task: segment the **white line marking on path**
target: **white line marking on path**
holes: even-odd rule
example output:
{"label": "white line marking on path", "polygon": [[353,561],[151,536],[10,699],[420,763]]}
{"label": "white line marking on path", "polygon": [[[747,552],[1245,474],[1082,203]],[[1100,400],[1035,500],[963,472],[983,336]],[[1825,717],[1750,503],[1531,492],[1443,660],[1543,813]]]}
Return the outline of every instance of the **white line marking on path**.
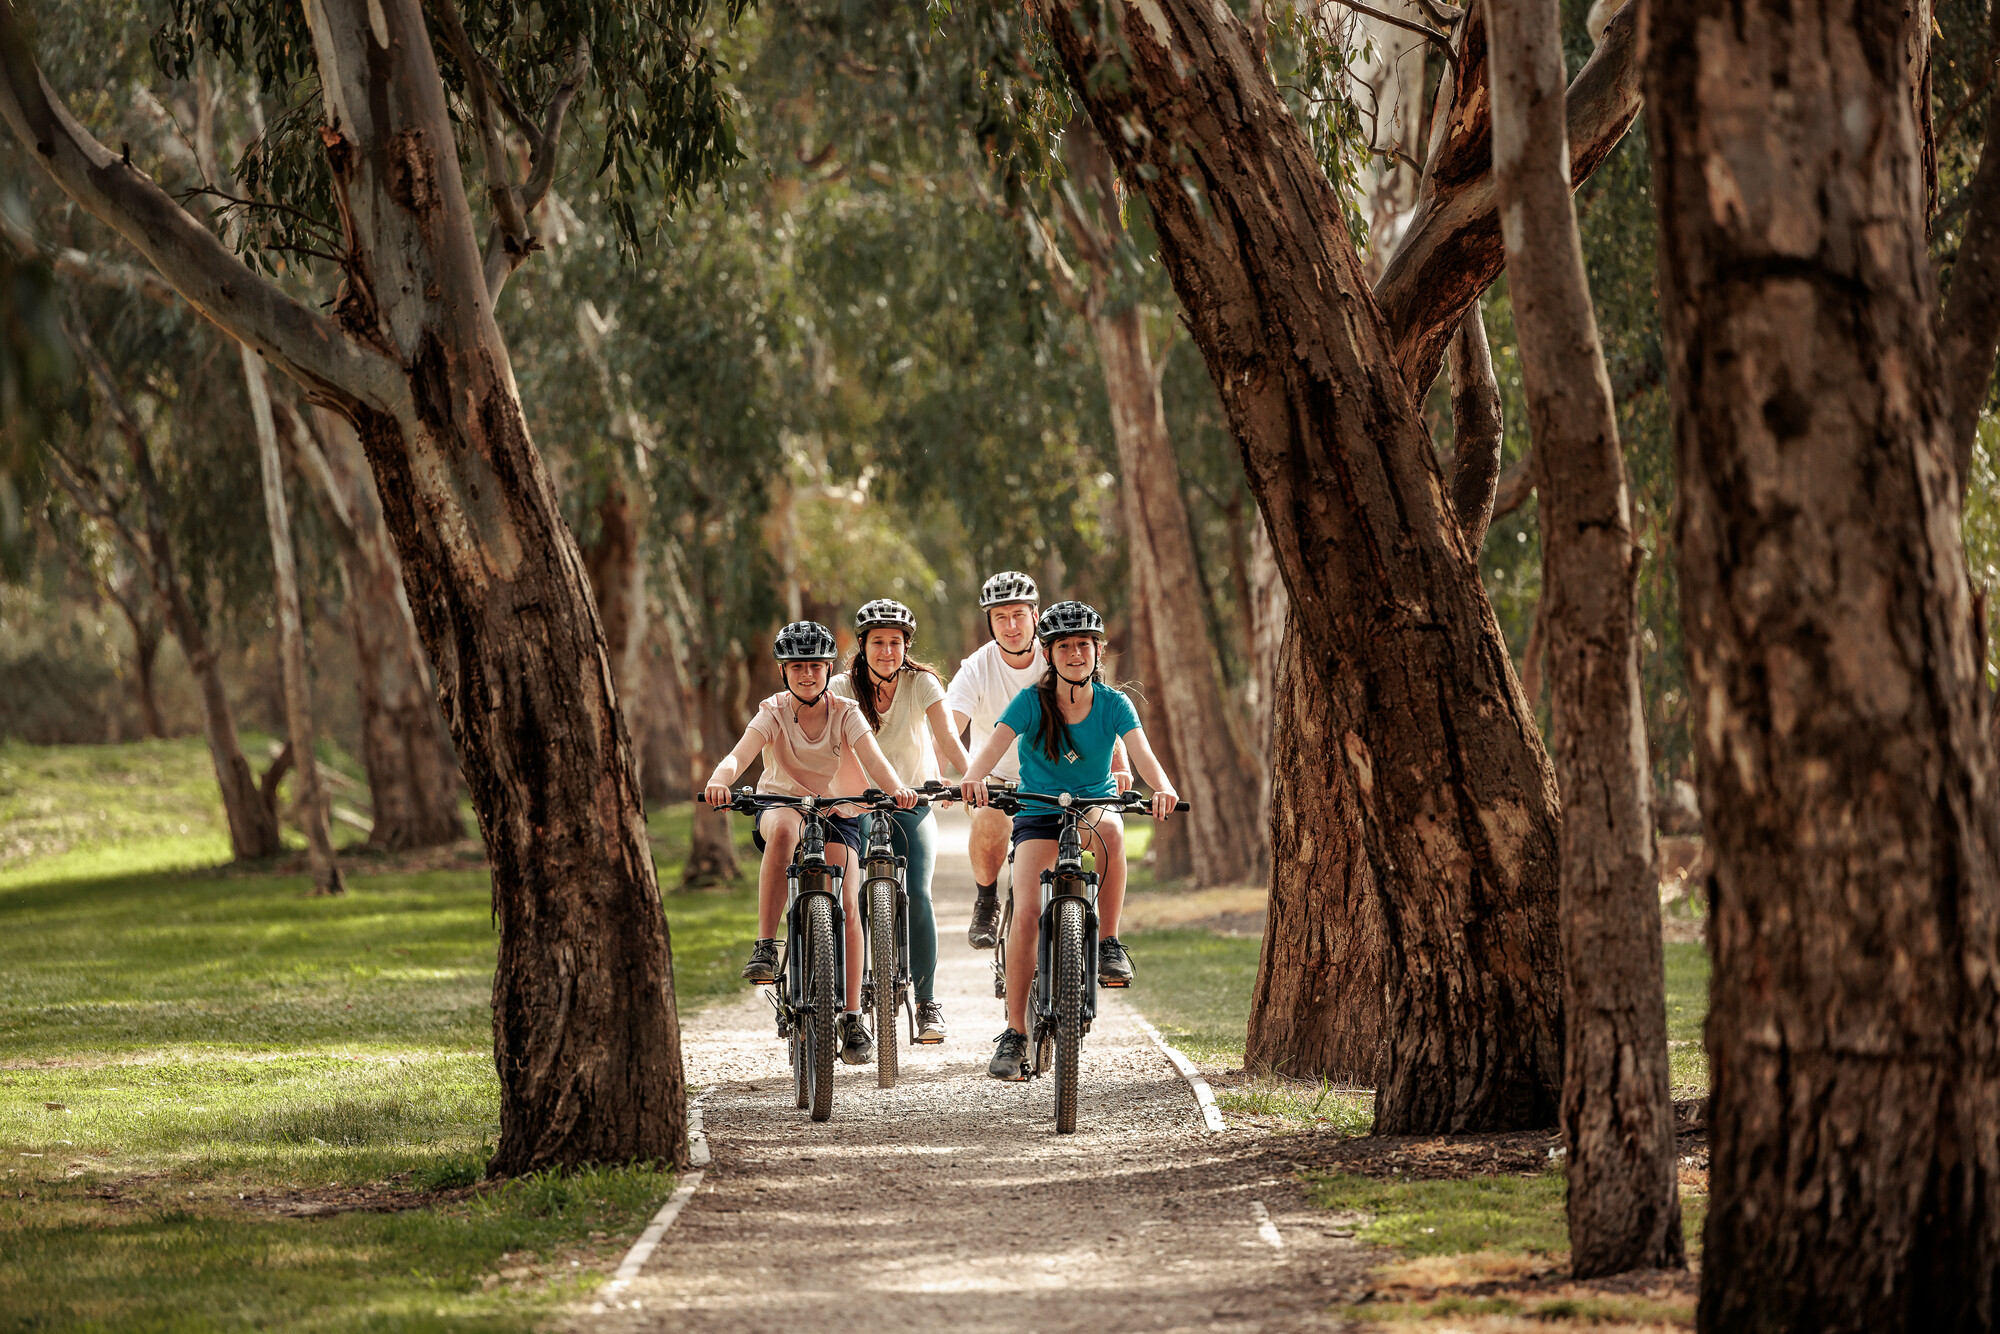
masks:
{"label": "white line marking on path", "polygon": [[[702,1120],[701,1101],[716,1089],[712,1086],[691,1102],[689,1112],[690,1159],[697,1169],[687,1173],[624,1258],[613,1277],[600,1291],[601,1299],[591,1306],[592,1313],[601,1315],[607,1308],[605,1299],[611,1299],[611,1310],[623,1305],[616,1299],[639,1275],[666,1232],[676,1220],[703,1180],[710,1155]],[[631,1305],[638,1310],[637,1299]]]}
{"label": "white line marking on path", "polygon": [[1250,1211],[1261,1239],[1275,1249],[1282,1249],[1284,1244],[1280,1232],[1271,1218],[1265,1204],[1257,1199],[1250,1202]]}
{"label": "white line marking on path", "polygon": [[1211,1133],[1225,1132],[1226,1127],[1210,1087],[1195,1066],[1180,1052],[1165,1040],[1158,1030],[1127,1002],[1126,1007],[1140,1028],[1161,1051],[1189,1085],[1201,1109],[1206,1130]]}

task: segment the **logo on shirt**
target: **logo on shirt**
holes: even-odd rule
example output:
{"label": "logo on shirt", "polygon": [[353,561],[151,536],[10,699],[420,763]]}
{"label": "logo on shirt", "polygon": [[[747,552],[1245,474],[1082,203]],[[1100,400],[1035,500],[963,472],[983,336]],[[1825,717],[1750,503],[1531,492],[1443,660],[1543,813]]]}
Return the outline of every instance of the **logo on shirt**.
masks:
{"label": "logo on shirt", "polygon": [[1063,758],[1066,762],[1074,764],[1079,762],[1080,757],[1073,749],[1066,752]]}

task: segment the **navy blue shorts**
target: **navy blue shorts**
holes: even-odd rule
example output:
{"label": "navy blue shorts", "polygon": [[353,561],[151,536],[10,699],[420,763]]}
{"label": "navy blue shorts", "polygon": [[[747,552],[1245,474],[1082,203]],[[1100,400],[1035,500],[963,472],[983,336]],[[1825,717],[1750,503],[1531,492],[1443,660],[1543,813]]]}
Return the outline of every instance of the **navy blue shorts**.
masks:
{"label": "navy blue shorts", "polygon": [[1012,845],[1017,848],[1020,843],[1035,840],[1058,841],[1063,817],[1057,812],[1016,815],[1013,820],[1011,839]]}
{"label": "navy blue shorts", "polygon": [[[851,849],[858,860],[863,853],[864,838],[858,817],[829,814],[823,817],[827,824],[830,835]],[[766,844],[761,832],[761,815],[753,827],[753,844],[761,855],[766,849]]]}

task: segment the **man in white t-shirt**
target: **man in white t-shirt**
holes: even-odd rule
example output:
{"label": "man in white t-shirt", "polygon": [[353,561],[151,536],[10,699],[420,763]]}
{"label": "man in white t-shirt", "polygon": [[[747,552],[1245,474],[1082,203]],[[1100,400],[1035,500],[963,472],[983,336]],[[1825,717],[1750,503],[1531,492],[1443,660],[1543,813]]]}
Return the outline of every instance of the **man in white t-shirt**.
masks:
{"label": "man in white t-shirt", "polygon": [[[1039,591],[1033,578],[1016,570],[994,574],[981,588],[980,604],[986,615],[991,641],[960,662],[944,698],[956,731],[972,728],[968,752],[976,754],[1015,695],[1039,682],[1049,666],[1036,636]],[[969,851],[977,892],[968,939],[974,949],[992,948],[996,942],[1000,916],[996,882],[1008,856],[1012,820],[990,806],[973,810]],[[991,777],[1018,783],[1019,756],[1011,749],[992,771]],[[1112,764],[1121,777],[1121,786],[1130,785],[1121,744]]]}

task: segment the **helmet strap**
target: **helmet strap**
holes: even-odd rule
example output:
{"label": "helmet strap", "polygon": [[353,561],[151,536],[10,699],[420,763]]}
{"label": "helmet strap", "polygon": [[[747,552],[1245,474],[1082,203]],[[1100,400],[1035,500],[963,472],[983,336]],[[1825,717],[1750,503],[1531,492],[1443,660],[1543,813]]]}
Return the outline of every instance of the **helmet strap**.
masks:
{"label": "helmet strap", "polygon": [[802,709],[809,710],[818,706],[822,701],[827,693],[824,688],[813,698],[809,700],[800,694],[787,682],[786,689],[788,694],[798,701]]}

